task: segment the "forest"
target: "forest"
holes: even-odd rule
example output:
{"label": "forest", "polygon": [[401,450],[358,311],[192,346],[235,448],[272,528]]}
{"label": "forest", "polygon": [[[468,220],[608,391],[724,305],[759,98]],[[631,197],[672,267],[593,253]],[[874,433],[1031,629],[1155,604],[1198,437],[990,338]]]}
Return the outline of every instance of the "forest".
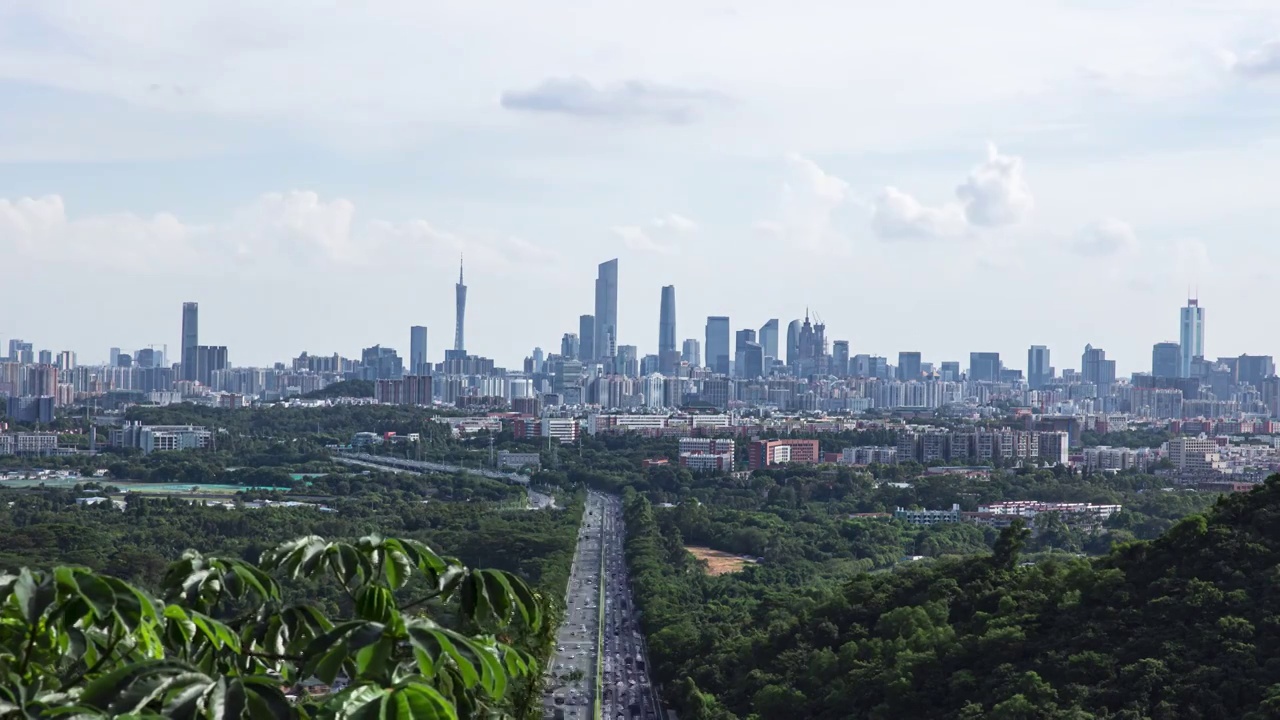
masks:
{"label": "forest", "polygon": [[733,575],[708,577],[683,548],[689,512],[658,509],[634,491],[627,497],[628,558],[657,677],[684,718],[732,718],[1126,718],[1264,718],[1280,716],[1280,594],[1275,591],[1280,563],[1280,479],[1278,475],[1252,493],[1223,496],[1210,508],[1179,521],[1156,539],[1119,543],[1096,560],[1059,553],[1028,563],[1026,553],[1035,541],[1020,523],[998,535],[991,550],[826,581],[819,572],[803,583],[776,577],[768,562]]}

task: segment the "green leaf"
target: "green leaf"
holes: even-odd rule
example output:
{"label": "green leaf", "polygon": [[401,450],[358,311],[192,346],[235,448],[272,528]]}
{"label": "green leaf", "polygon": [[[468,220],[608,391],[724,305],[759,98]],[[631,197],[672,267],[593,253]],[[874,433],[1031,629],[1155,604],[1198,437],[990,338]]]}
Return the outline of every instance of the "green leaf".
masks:
{"label": "green leaf", "polygon": [[395,599],[389,589],[376,585],[368,585],[363,587],[356,593],[355,604],[356,613],[361,619],[384,623],[390,622],[396,613]]}

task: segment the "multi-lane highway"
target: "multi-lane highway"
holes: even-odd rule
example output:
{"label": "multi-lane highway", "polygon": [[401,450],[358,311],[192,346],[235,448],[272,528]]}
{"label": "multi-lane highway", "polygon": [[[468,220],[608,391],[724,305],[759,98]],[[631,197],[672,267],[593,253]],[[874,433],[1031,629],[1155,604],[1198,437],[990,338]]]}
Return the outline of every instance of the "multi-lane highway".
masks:
{"label": "multi-lane highway", "polygon": [[659,707],[648,679],[646,658],[632,603],[623,553],[625,535],[620,499],[593,492],[588,497],[568,587],[565,618],[557,637],[557,646],[547,667],[549,692],[544,705],[544,717],[569,720],[657,720]]}

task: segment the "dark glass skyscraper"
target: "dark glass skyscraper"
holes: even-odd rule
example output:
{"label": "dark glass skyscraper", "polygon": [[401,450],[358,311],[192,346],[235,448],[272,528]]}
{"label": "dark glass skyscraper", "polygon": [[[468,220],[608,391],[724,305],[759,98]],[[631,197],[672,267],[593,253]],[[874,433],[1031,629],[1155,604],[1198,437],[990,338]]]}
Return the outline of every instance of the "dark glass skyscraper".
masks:
{"label": "dark glass skyscraper", "polygon": [[995,382],[1000,380],[1002,365],[999,353],[991,352],[971,352],[970,356],[969,371],[969,380]]}
{"label": "dark glass skyscraper", "polygon": [[1179,377],[1181,350],[1180,344],[1175,342],[1162,342],[1154,345],[1152,353],[1152,376],[1159,378],[1174,378]]}
{"label": "dark glass skyscraper", "polygon": [[182,310],[181,376],[183,380],[194,381],[199,379],[198,368],[197,348],[199,344],[198,331],[198,302],[184,302]]}
{"label": "dark glass skyscraper", "polygon": [[1047,386],[1052,376],[1049,348],[1042,345],[1032,345],[1028,350],[1027,373],[1027,380],[1029,388],[1033,390],[1039,390]]}
{"label": "dark glass skyscraper", "polygon": [[594,355],[596,360],[615,355],[618,343],[617,326],[618,270],[618,262],[616,258],[600,264],[595,286],[594,343]]}
{"label": "dark glass skyscraper", "polygon": [[726,316],[709,316],[706,323],[705,356],[706,366],[714,372],[729,376],[732,357],[730,343],[730,319]]}
{"label": "dark glass skyscraper", "polygon": [[665,356],[669,353],[677,351],[676,312],[675,286],[669,285],[661,288],[660,316],[658,346],[658,354],[660,358]]}
{"label": "dark glass skyscraper", "polygon": [[584,363],[588,363],[594,361],[595,357],[595,344],[594,340],[595,336],[595,316],[589,314],[580,316],[579,333],[579,354],[577,358],[571,358],[579,360]]}
{"label": "dark glass skyscraper", "polygon": [[411,326],[410,359],[409,371],[411,375],[430,375],[427,357],[428,329],[424,326]]}
{"label": "dark glass skyscraper", "polygon": [[921,352],[899,352],[898,361],[898,379],[903,381],[918,380],[921,378]]}

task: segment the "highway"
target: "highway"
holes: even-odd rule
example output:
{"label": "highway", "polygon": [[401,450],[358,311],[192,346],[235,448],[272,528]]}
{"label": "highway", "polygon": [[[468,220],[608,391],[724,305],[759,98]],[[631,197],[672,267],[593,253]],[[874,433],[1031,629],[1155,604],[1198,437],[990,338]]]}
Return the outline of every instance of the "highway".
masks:
{"label": "highway", "polygon": [[567,591],[565,619],[557,635],[557,646],[548,665],[548,695],[544,703],[544,717],[569,720],[658,720],[658,705],[647,674],[648,665],[632,602],[623,550],[625,536],[620,499],[593,492],[589,493]]}
{"label": "highway", "polygon": [[468,467],[443,463],[410,460],[388,456],[351,452],[345,452],[333,457],[339,460],[346,458],[384,466],[394,467],[422,472],[436,472],[445,473],[464,472],[492,479],[501,480],[517,484],[527,485],[529,481],[528,477],[512,472],[503,472],[480,467]]}

